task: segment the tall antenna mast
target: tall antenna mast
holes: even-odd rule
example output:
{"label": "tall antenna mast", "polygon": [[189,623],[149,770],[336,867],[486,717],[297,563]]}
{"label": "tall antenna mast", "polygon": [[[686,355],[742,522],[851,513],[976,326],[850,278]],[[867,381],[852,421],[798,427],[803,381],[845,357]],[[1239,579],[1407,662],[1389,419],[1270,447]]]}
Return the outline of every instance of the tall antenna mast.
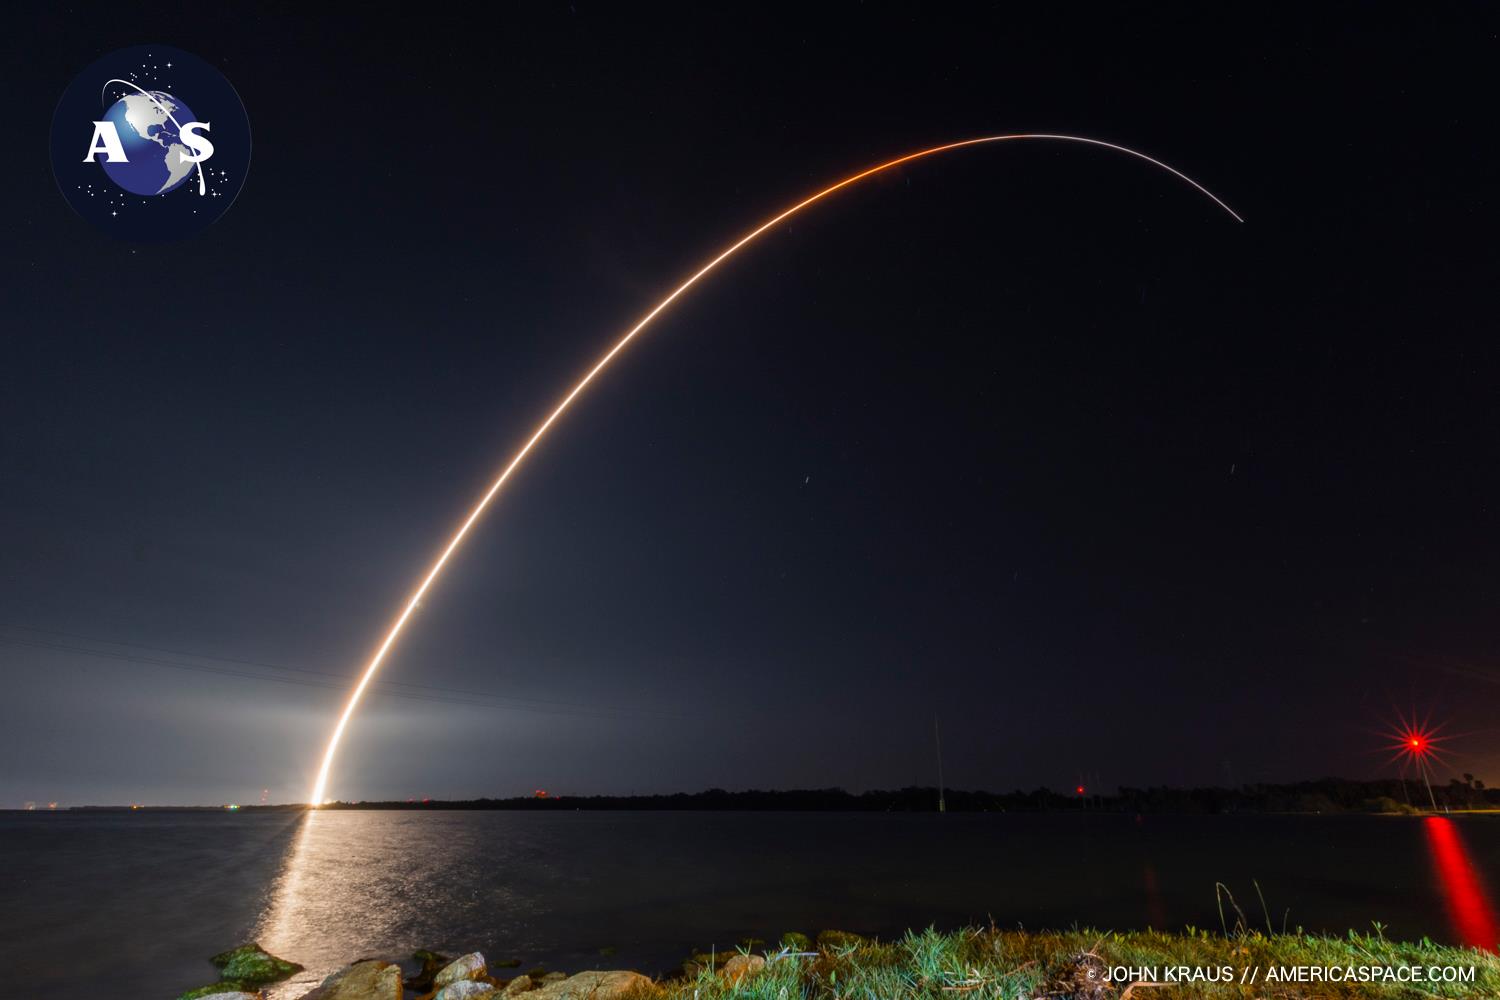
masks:
{"label": "tall antenna mast", "polygon": [[944,793],[944,784],[940,732],[938,718],[935,713],[934,718],[934,729],[938,768],[938,789],[939,793],[938,808],[939,813],[945,813],[946,809]]}

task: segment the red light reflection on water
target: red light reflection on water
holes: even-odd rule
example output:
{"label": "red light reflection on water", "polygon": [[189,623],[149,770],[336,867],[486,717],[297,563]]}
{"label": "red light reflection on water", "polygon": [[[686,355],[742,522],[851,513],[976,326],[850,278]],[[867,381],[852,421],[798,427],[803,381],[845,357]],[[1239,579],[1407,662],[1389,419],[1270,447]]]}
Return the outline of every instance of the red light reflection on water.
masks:
{"label": "red light reflection on water", "polygon": [[1463,944],[1494,952],[1500,942],[1500,930],[1482,879],[1464,843],[1457,827],[1448,818],[1432,816],[1424,819],[1424,829],[1450,923],[1456,935]]}

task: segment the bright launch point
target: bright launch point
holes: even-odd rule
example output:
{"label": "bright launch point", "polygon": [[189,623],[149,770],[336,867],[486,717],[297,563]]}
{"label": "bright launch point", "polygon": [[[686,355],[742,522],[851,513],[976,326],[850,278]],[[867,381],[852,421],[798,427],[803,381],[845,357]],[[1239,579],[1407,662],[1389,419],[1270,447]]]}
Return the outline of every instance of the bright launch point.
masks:
{"label": "bright launch point", "polygon": [[927,157],[967,147],[1014,140],[1054,140],[1096,146],[1133,156],[1169,173],[1200,191],[1239,223],[1243,218],[1204,186],[1174,168],[1141,152],[1102,140],[1058,134],[1011,134],[976,138],[941,145],[910,153],[855,173],[819,191],[766,220],[727,247],[668,294],[621,337],[589,369],[535,429],[463,521],[386,632],[354,688],[331,734],[308,804],[314,807],[324,804],[331,767],[344,732],[365,691],[412,614],[475,523],[520,464],[569,406],[640,332],[677,299],[728,258],[774,226],[836,192],[889,169]]}

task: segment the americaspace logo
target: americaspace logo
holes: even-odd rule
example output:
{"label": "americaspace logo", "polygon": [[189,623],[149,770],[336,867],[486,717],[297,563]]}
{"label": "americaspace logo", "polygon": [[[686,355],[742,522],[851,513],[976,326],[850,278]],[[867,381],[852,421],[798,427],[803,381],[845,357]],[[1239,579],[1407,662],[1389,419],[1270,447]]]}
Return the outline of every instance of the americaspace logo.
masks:
{"label": "americaspace logo", "polygon": [[81,215],[110,234],[129,240],[156,242],[179,239],[201,231],[225,214],[244,184],[250,162],[250,132],[248,118],[240,98],[223,74],[200,58],[166,45],[145,45],[118,50],[94,62],[75,78],[59,102],[51,127],[51,156],[54,173],[65,200]]}

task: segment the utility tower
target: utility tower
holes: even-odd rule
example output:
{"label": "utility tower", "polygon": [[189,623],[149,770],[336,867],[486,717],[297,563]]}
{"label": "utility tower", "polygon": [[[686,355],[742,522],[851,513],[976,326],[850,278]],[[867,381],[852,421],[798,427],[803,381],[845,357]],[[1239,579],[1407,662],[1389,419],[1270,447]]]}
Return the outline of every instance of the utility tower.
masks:
{"label": "utility tower", "polygon": [[938,769],[938,789],[939,793],[938,810],[941,814],[946,812],[941,744],[940,730],[938,719],[935,713],[934,718],[934,730]]}

